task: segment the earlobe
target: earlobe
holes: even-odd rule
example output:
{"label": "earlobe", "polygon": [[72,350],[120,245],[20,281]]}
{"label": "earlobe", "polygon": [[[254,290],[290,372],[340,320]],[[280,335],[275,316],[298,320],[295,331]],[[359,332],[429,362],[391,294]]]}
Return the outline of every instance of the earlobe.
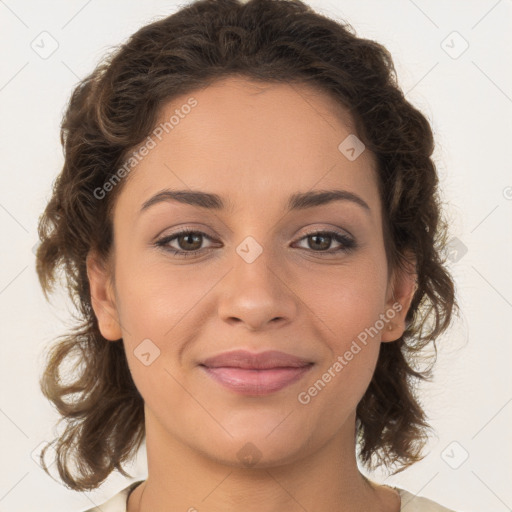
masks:
{"label": "earlobe", "polygon": [[122,333],[120,327],[114,293],[111,281],[111,276],[104,262],[103,263],[95,253],[91,252],[87,255],[86,264],[91,296],[91,304],[97,319],[99,328],[103,337],[111,341],[116,341],[122,338]]}
{"label": "earlobe", "polygon": [[405,318],[409,309],[415,293],[418,287],[417,283],[416,260],[410,252],[408,258],[409,264],[407,270],[401,269],[395,271],[390,280],[391,284],[391,288],[386,305],[385,317],[389,320],[382,331],[381,342],[390,342],[399,339],[403,334],[406,328]]}

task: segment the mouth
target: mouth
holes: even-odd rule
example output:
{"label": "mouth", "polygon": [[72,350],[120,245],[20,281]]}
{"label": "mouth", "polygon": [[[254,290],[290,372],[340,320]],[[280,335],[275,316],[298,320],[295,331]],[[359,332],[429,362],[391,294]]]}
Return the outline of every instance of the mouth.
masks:
{"label": "mouth", "polygon": [[302,358],[281,352],[271,351],[255,354],[245,351],[232,351],[205,360],[200,366],[203,371],[216,382],[235,393],[256,396],[267,395],[278,391],[301,379],[306,373],[310,371],[314,363]]}

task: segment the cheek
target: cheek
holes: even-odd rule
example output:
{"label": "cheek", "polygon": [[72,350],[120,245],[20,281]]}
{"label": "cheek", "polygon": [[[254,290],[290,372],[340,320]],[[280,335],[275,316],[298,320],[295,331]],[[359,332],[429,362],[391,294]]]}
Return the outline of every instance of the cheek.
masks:
{"label": "cheek", "polygon": [[168,265],[134,262],[127,258],[116,266],[116,285],[118,297],[118,311],[122,327],[125,350],[130,370],[136,386],[147,404],[153,408],[159,403],[167,403],[171,401],[178,407],[181,399],[186,400],[187,395],[177,382],[185,382],[180,366],[181,352],[188,343],[195,339],[200,328],[197,315],[205,306],[202,300],[218,279],[217,274],[210,273],[207,279],[197,273],[185,272],[181,269],[170,269]]}
{"label": "cheek", "polygon": [[323,341],[327,349],[328,356],[324,358],[314,373],[301,388],[297,400],[305,410],[324,418],[322,428],[329,432],[341,425],[355,409],[367,390],[375,370],[380,348],[380,331],[374,327],[378,316],[378,303],[373,304],[374,310],[362,297],[356,300],[354,296],[340,292],[336,303],[331,312],[329,330]]}
{"label": "cheek", "polygon": [[317,273],[314,287],[306,288],[306,282],[301,293],[307,304],[309,312],[313,312],[322,333],[323,341],[329,355],[322,362],[314,377],[307,382],[314,385],[314,389],[310,388],[311,393],[304,389],[309,396],[324,395],[318,402],[324,402],[327,408],[330,400],[343,399],[348,407],[355,407],[362,397],[372,378],[380,349],[382,322],[381,318],[384,311],[386,282],[386,268],[378,264],[377,260],[368,258],[359,266],[340,268],[328,275]]}
{"label": "cheek", "polygon": [[343,352],[348,349],[351,341],[371,331],[372,336],[368,335],[369,339],[375,338],[375,342],[380,342],[380,335],[376,334],[374,328],[384,310],[385,304],[386,282],[386,267],[379,265],[379,259],[362,258],[353,264],[335,268],[326,272],[316,272],[313,282],[309,276],[295,276],[294,281],[294,291],[307,306],[307,311],[312,314],[312,319],[318,321],[325,327],[324,331],[330,340],[329,345],[338,353]]}
{"label": "cheek", "polygon": [[140,337],[161,340],[169,336],[181,319],[194,309],[211,286],[208,282],[198,279],[187,273],[172,269],[165,265],[159,264],[145,265],[140,263],[132,265],[127,261],[120,264],[116,271],[118,297],[118,310],[123,327],[126,332],[126,339],[130,344],[137,343]]}

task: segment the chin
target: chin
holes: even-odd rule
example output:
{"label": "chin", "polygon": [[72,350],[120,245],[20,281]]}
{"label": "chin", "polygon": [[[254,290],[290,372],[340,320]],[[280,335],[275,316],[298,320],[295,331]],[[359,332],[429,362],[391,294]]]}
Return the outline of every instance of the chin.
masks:
{"label": "chin", "polygon": [[293,462],[299,459],[302,455],[301,447],[296,445],[284,445],[281,443],[272,443],[267,440],[265,443],[256,441],[256,443],[248,439],[234,441],[230,449],[218,454],[211,454],[213,458],[222,464],[240,469],[263,469],[282,466]]}
{"label": "chin", "polygon": [[309,437],[299,425],[296,426],[297,433],[292,432],[291,425],[280,431],[280,427],[272,431],[279,422],[273,423],[273,427],[269,429],[267,425],[254,425],[254,419],[252,424],[245,429],[229,430],[232,437],[223,434],[219,436],[208,435],[202,441],[208,445],[198,449],[211,458],[224,465],[240,468],[268,468],[291,463],[304,456]]}

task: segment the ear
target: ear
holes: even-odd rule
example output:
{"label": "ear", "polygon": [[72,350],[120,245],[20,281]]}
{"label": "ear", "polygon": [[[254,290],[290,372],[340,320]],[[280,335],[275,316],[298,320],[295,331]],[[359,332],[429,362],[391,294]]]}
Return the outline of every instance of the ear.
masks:
{"label": "ear", "polygon": [[383,328],[381,338],[381,342],[389,342],[394,341],[401,337],[406,328],[405,318],[417,288],[416,258],[409,250],[406,254],[407,262],[407,269],[395,269],[392,274],[388,288],[386,304],[385,316],[388,320]]}
{"label": "ear", "polygon": [[91,251],[87,256],[86,261],[87,272],[88,276],[91,296],[91,303],[97,319],[100,331],[103,337],[111,341],[117,341],[122,338],[122,334],[119,321],[112,281],[111,273],[107,267],[106,263],[97,256],[97,254]]}

